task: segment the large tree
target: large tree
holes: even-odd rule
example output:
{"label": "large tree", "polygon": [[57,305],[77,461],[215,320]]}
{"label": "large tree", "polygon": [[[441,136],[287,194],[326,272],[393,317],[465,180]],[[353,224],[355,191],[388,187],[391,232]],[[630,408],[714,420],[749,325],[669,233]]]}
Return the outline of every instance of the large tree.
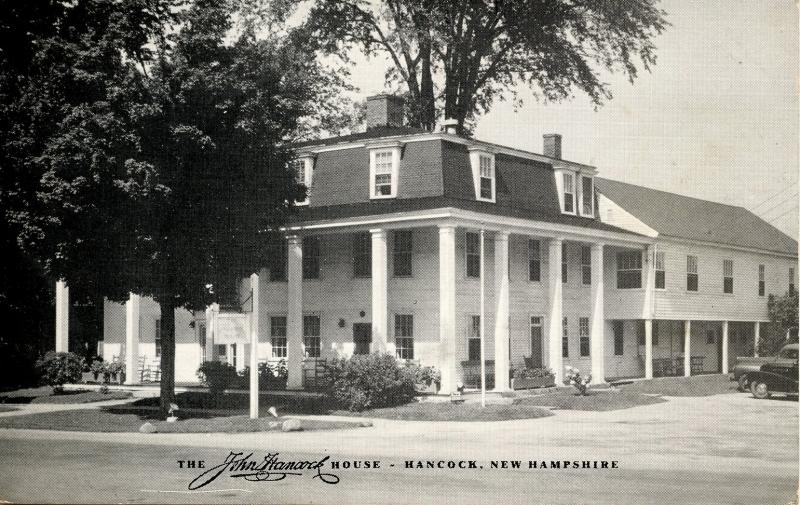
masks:
{"label": "large tree", "polygon": [[288,168],[291,142],[326,126],[342,124],[335,93],[344,87],[341,76],[322,69],[302,34],[257,34],[252,23],[243,22],[252,11],[241,10],[260,2],[140,0],[80,0],[66,4],[56,3],[54,29],[31,41],[29,59],[7,81],[16,83],[16,96],[5,101],[6,113],[17,121],[3,132],[4,144],[18,148],[15,159],[8,159],[16,176],[3,176],[3,209],[24,252],[40,259],[49,276],[65,279],[80,292],[97,294],[122,302],[130,292],[153,297],[162,306],[161,405],[165,413],[174,397],[174,308],[201,309],[213,301],[236,301],[238,280],[266,265],[269,244],[305,191]]}
{"label": "large tree", "polygon": [[599,1],[595,0],[458,0],[446,2],[434,0],[315,0],[308,16],[305,27],[317,37],[324,49],[332,53],[345,53],[354,46],[369,54],[388,54],[392,65],[387,75],[388,81],[401,81],[408,90],[413,124],[430,129],[438,116],[458,120],[459,131],[469,131],[476,117],[489,109],[494,101],[510,96],[519,99],[519,85],[525,85],[535,94],[546,100],[556,101],[570,97],[576,89],[585,92],[597,106],[612,96],[609,86],[603,79],[604,72],[623,73],[632,81],[637,75],[637,63],[649,70],[656,58],[653,40],[666,26],[665,13],[656,7],[657,0]]}

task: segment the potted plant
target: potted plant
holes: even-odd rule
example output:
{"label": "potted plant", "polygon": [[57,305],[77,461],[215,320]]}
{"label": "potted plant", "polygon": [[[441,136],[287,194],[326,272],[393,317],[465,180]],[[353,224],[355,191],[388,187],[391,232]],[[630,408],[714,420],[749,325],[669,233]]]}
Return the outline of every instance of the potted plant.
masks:
{"label": "potted plant", "polygon": [[434,367],[428,366],[413,366],[414,381],[418,392],[430,393],[437,394],[441,385],[441,372]]}
{"label": "potted plant", "polygon": [[124,380],[124,375],[125,367],[123,363],[119,362],[113,362],[108,365],[107,369],[106,382],[112,381],[122,383]]}
{"label": "potted plant", "polygon": [[101,360],[96,360],[91,363],[90,367],[90,371],[92,374],[95,381],[98,381],[100,374],[103,374],[104,376],[107,369],[107,363]]}
{"label": "potted plant", "polygon": [[530,368],[527,367],[514,370],[514,377],[512,381],[512,387],[516,390],[546,387],[551,387],[555,385],[555,377],[552,371],[548,368]]}

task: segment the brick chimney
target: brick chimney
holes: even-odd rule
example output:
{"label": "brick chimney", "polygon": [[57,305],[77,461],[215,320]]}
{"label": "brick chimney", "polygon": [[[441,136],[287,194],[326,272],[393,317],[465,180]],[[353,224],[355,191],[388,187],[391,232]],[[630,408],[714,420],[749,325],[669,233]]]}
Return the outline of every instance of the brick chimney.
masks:
{"label": "brick chimney", "polygon": [[398,96],[386,94],[381,94],[367,97],[366,124],[368,130],[381,127],[398,127],[403,126],[404,112],[404,99]]}
{"label": "brick chimney", "polygon": [[561,144],[562,146],[562,138],[560,134],[551,133],[553,134],[543,134],[543,153],[545,156],[557,159],[561,159],[562,155]]}

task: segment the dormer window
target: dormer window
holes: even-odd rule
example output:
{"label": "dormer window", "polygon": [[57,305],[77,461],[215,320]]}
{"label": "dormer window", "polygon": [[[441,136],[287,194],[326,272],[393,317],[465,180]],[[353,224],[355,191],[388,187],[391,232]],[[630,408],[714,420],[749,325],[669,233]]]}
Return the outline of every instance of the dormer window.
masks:
{"label": "dormer window", "polygon": [[482,146],[472,146],[470,149],[470,160],[472,168],[476,199],[480,201],[485,201],[494,203],[496,199],[496,182],[495,155]]}
{"label": "dormer window", "polygon": [[593,179],[591,176],[581,175],[581,215],[587,217],[594,217],[594,202]]}
{"label": "dormer window", "polygon": [[391,151],[380,151],[375,154],[375,175],[374,192],[375,196],[391,196],[393,184],[392,177],[393,168],[392,155]]}
{"label": "dormer window", "polygon": [[563,172],[563,211],[566,213],[575,213],[575,175],[570,172]]}
{"label": "dormer window", "polygon": [[370,199],[393,198],[397,196],[398,179],[400,159],[400,144],[393,144],[388,146],[383,145],[370,148]]}
{"label": "dormer window", "polygon": [[308,196],[311,189],[313,177],[314,159],[313,155],[306,154],[299,157],[291,162],[290,168],[294,174],[298,183],[304,185],[307,189],[306,197],[304,200],[295,202],[296,205],[307,205],[309,202]]}

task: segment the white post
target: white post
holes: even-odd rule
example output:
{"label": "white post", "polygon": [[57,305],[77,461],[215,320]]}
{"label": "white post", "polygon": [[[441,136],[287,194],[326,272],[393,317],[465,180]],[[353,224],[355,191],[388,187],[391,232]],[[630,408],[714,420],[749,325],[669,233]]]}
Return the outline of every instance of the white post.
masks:
{"label": "white post", "polygon": [[691,362],[691,321],[687,320],[685,323],[684,346],[684,376],[688,378],[691,374],[691,368],[690,370]]}
{"label": "white post", "polygon": [[562,296],[563,290],[561,274],[562,253],[563,239],[556,238],[550,240],[548,248],[549,252],[548,257],[549,326],[548,339],[548,366],[554,372],[556,385],[562,385],[563,379],[562,336],[563,332],[562,325],[563,312],[562,307]]}
{"label": "white post", "polygon": [[756,321],[754,324],[754,356],[758,358],[758,349],[760,338],[760,322]]}
{"label": "white post", "polygon": [[721,350],[722,354],[721,359],[721,372],[719,373],[726,374],[729,372],[729,355],[728,357],[729,349],[729,323],[727,320],[722,322],[722,341]]}
{"label": "white post", "polygon": [[495,356],[495,391],[506,391],[510,390],[509,383],[509,275],[508,269],[509,232],[502,231],[495,234],[495,251],[494,255],[495,271],[495,317],[494,334]]}
{"label": "white post", "polygon": [[592,384],[605,384],[605,345],[605,333],[604,300],[603,243],[596,243],[591,245],[591,315],[590,344]]}
{"label": "white post", "polygon": [[302,238],[295,235],[288,237],[288,257],[287,266],[288,288],[287,333],[287,366],[288,372],[287,389],[302,389],[303,385],[302,354],[302,257]]}
{"label": "white post", "polygon": [[259,388],[258,353],[257,353],[259,338],[259,311],[260,307],[259,298],[259,278],[258,274],[253,273],[250,277],[252,309],[250,321],[250,373],[249,381],[250,395],[250,418],[255,419],[259,417]]}
{"label": "white post", "polygon": [[481,362],[480,366],[481,380],[481,406],[485,408],[485,376],[486,372],[485,367],[485,246],[485,232],[482,228],[480,231],[480,305],[480,358]]}
{"label": "white post", "polygon": [[386,352],[388,332],[388,273],[387,250],[387,232],[382,229],[371,229],[371,292],[372,340],[373,344],[370,351]]}
{"label": "white post", "polygon": [[217,304],[212,304],[206,308],[205,313],[206,328],[205,329],[206,333],[205,348],[205,361],[214,361],[214,347],[215,321],[216,321],[214,308]]}
{"label": "white post", "polygon": [[646,319],[645,322],[645,379],[653,379],[653,327],[654,321],[651,319]]}
{"label": "white post", "polygon": [[455,227],[448,225],[441,225],[439,229],[439,269],[440,313],[439,328],[440,348],[441,390],[444,394],[453,392],[459,379],[457,373],[455,332],[456,334],[456,290],[455,267]]}
{"label": "white post", "polygon": [[69,288],[64,280],[60,280],[56,282],[55,295],[55,309],[56,313],[55,330],[55,352],[69,352]]}
{"label": "white post", "polygon": [[126,377],[125,384],[136,384],[140,382],[140,373],[138,369],[138,361],[139,355],[138,348],[140,337],[140,296],[130,292],[129,299],[126,303],[126,337],[125,362]]}

